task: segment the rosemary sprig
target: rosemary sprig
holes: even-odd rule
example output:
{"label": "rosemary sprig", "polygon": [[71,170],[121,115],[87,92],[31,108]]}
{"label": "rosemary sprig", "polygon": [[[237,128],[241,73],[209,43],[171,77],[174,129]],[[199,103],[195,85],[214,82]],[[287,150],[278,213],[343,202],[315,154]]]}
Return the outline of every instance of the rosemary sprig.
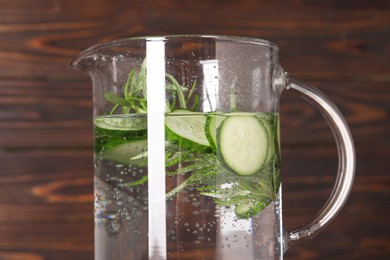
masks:
{"label": "rosemary sprig", "polygon": [[[132,113],[147,113],[147,70],[146,61],[145,59],[140,68],[133,68],[129,73],[126,81],[123,87],[123,96],[111,92],[107,92],[103,95],[107,101],[113,104],[113,106],[109,113],[111,115],[117,112],[125,114]],[[197,94],[193,95],[196,88],[196,80],[194,80],[190,89],[180,84],[172,74],[166,74],[166,88],[167,92],[170,96],[166,101],[166,108],[167,112],[174,110],[177,107],[181,109],[190,109],[195,112],[198,108],[199,102],[199,97]],[[193,104],[190,108],[189,105],[192,102]]]}

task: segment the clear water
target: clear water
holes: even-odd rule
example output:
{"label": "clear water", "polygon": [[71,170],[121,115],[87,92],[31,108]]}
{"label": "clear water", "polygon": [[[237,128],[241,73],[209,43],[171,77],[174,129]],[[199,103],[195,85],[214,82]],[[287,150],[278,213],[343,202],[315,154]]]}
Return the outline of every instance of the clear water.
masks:
{"label": "clear water", "polygon": [[[95,260],[148,259],[249,259],[282,259],[283,254],[281,228],[280,189],[266,207],[255,215],[247,218],[238,218],[234,210],[235,206],[218,205],[213,197],[202,195],[196,184],[187,186],[179,192],[166,201],[166,215],[161,215],[161,221],[166,224],[166,257],[150,255],[148,245],[148,182],[134,183],[148,174],[147,162],[146,158],[131,163],[105,158],[104,154],[111,148],[130,141],[146,138],[146,132],[138,131],[103,130],[96,127],[95,132],[95,238]],[[168,192],[179,186],[192,175],[196,174],[195,170],[184,173],[166,177],[166,191]],[[185,161],[167,168],[167,172],[186,166]],[[217,180],[218,185],[229,185],[222,180]],[[193,152],[191,156],[201,155],[198,152]],[[274,166],[272,174],[276,175],[277,170]],[[210,153],[210,158],[214,155],[209,151],[201,154]]]}

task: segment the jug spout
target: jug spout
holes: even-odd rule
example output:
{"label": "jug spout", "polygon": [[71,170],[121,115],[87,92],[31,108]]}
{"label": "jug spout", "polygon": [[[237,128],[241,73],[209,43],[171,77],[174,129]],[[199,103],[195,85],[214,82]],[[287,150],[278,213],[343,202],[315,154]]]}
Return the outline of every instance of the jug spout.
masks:
{"label": "jug spout", "polygon": [[75,58],[71,63],[70,65],[72,69],[84,72],[86,72],[90,71],[91,67],[93,67],[94,60],[98,59],[97,58],[97,56],[93,57],[85,57],[81,54]]}
{"label": "jug spout", "polygon": [[119,54],[114,51],[110,51],[109,46],[114,46],[120,44],[115,41],[111,43],[100,43],[92,46],[88,48],[83,51],[76,57],[72,60],[70,65],[72,69],[88,73],[98,68],[103,64],[117,56]]}
{"label": "jug spout", "polygon": [[71,61],[70,66],[72,69],[88,73],[96,67],[98,66],[98,62],[97,61],[102,57],[104,57],[99,52],[99,46],[103,45],[104,44],[100,44],[93,46],[83,51],[76,57]]}

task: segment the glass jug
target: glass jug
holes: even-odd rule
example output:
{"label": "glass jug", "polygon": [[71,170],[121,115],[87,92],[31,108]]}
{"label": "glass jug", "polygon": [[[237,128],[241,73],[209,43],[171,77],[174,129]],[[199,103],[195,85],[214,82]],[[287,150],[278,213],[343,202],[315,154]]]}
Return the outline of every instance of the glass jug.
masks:
{"label": "glass jug", "polygon": [[[354,145],[348,126],[336,106],[318,90],[289,76],[278,63],[278,47],[269,41],[243,37],[182,35],[159,37],[131,38],[96,45],[82,52],[71,64],[74,69],[88,72],[93,82],[95,157],[94,191],[95,195],[95,260],[151,259],[282,259],[284,253],[291,244],[315,236],[337,215],[348,197],[353,181],[355,166]],[[280,176],[279,98],[284,89],[295,91],[320,110],[332,129],[338,149],[339,159],[338,177],[329,200],[312,221],[292,231],[284,231],[282,221],[282,188]]]}

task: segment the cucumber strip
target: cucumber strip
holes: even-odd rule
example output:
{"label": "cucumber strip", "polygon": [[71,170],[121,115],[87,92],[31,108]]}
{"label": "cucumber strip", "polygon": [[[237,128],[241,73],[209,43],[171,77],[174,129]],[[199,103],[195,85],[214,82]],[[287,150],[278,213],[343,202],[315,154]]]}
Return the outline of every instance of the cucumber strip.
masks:
{"label": "cucumber strip", "polygon": [[254,199],[250,199],[252,200],[249,200],[244,203],[239,204],[235,206],[235,210],[236,216],[240,219],[247,219],[257,214],[267,206],[268,204],[266,201]]}
{"label": "cucumber strip", "polygon": [[212,115],[208,115],[207,120],[206,118],[205,133],[207,138],[211,146],[214,152],[215,151],[217,150],[217,129],[226,118],[227,117],[219,114],[210,114]]}
{"label": "cucumber strip", "polygon": [[131,131],[135,131],[144,130],[147,128],[147,122],[146,117],[109,117],[101,116],[103,117],[98,117],[94,119],[94,125],[102,129],[109,130]]}
{"label": "cucumber strip", "polygon": [[277,141],[279,150],[280,153],[281,149],[281,145],[280,130],[280,118],[278,115],[276,124]]}
{"label": "cucumber strip", "polygon": [[111,160],[123,164],[143,165],[146,164],[146,159],[147,155],[145,153],[147,149],[147,140],[137,140],[139,141],[134,141],[121,144],[113,147],[102,152],[102,159]]}
{"label": "cucumber strip", "polygon": [[268,133],[264,125],[256,116],[246,114],[240,115],[236,113],[232,116],[228,116],[222,123],[217,132],[217,136],[218,154],[221,162],[226,167],[240,175],[251,175],[256,173],[261,169],[262,169],[266,161],[269,149],[269,138]]}
{"label": "cucumber strip", "polygon": [[268,148],[269,148],[268,152],[267,157],[264,163],[264,166],[271,162],[274,157],[275,153],[275,136],[274,131],[275,131],[273,123],[274,123],[272,119],[272,121],[268,120],[268,118],[263,116],[258,116],[258,118],[263,124],[268,134],[269,144]]}
{"label": "cucumber strip", "polygon": [[189,148],[194,145],[202,146],[206,148],[211,147],[205,133],[206,118],[203,113],[180,109],[166,114],[165,121],[166,127],[168,128],[167,135],[171,140],[180,142],[182,146],[183,145]]}

